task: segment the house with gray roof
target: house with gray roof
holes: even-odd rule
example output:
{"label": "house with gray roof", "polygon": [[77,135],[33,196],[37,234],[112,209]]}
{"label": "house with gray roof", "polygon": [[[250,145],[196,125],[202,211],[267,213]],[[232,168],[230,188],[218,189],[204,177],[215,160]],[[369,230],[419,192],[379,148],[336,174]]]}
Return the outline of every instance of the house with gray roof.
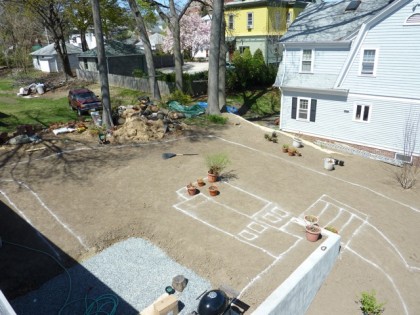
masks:
{"label": "house with gray roof", "polygon": [[329,141],[354,145],[368,151],[407,161],[420,154],[420,61],[420,5],[418,1],[410,0],[345,0],[337,2],[312,3],[296,18],[280,41],[283,48],[283,59],[279,66],[275,84],[281,91],[280,129],[291,133],[307,135]]}
{"label": "house with gray roof", "polygon": [[[113,74],[127,76],[131,76],[135,70],[140,70],[144,72],[147,72],[146,62],[143,50],[138,47],[113,40],[107,40],[104,44],[106,61],[109,74]],[[79,68],[83,70],[98,71],[97,49],[95,48],[84,52],[78,55],[79,64]]]}
{"label": "house with gray roof", "polygon": [[[54,47],[54,44],[50,44],[31,53],[34,68],[41,71],[46,72],[59,72],[63,71],[62,62]],[[71,69],[77,69],[79,65],[78,59],[77,55],[81,53],[82,49],[79,47],[66,43],[66,48],[69,59]]]}

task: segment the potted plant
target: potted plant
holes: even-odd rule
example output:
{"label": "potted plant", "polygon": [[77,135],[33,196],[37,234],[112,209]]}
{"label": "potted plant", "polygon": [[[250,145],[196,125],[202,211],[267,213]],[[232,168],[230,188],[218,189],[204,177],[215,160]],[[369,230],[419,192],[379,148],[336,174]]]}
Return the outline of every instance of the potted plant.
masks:
{"label": "potted plant", "polygon": [[197,180],[197,184],[200,188],[201,187],[205,185],[205,183],[203,179],[204,178],[198,178]]}
{"label": "potted plant", "polygon": [[293,147],[289,147],[288,150],[288,155],[290,156],[294,156],[296,154],[297,150],[297,149]]}
{"label": "potted plant", "polygon": [[324,229],[330,231],[330,232],[338,234],[338,229],[333,226],[328,226],[324,227]]}
{"label": "potted plant", "polygon": [[315,242],[319,239],[321,233],[321,229],[319,226],[311,224],[312,225],[306,225],[305,229],[306,233],[306,238],[308,241]]}
{"label": "potted plant", "polygon": [[218,187],[215,185],[211,185],[210,187],[209,185],[208,191],[209,189],[209,194],[212,196],[217,196],[219,193]]}
{"label": "potted plant", "polygon": [[385,303],[379,303],[376,298],[376,293],[373,289],[371,292],[362,291],[361,296],[358,301],[359,305],[360,303],[360,308],[364,315],[379,315],[383,313],[384,311],[384,307]]}
{"label": "potted plant", "polygon": [[306,224],[305,229],[306,233],[306,237],[308,241],[314,242],[318,240],[321,233],[321,229],[318,225],[318,217],[314,215],[305,215],[304,218]]}
{"label": "potted plant", "polygon": [[187,186],[187,190],[189,195],[191,196],[195,195],[197,191],[196,186],[191,183],[190,182]]}
{"label": "potted plant", "polygon": [[208,169],[208,181],[212,183],[217,181],[218,177],[230,162],[230,160],[227,155],[228,154],[222,153],[218,153],[214,154],[208,155],[206,157],[206,162]]}
{"label": "potted plant", "polygon": [[289,145],[287,144],[283,144],[282,149],[283,153],[288,153]]}
{"label": "potted plant", "polygon": [[314,215],[305,215],[304,218],[306,225],[317,225],[318,221],[318,217]]}

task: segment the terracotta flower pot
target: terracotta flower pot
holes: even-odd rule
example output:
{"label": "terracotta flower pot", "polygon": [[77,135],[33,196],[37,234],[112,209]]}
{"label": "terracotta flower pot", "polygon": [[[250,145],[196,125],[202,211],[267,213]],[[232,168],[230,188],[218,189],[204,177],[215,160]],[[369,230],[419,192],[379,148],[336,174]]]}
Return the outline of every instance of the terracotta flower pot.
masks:
{"label": "terracotta flower pot", "polygon": [[187,185],[187,189],[188,193],[190,196],[194,196],[197,192],[197,190],[195,186],[193,185]]}
{"label": "terracotta flower pot", "polygon": [[198,178],[200,179],[197,179],[197,185],[200,187],[204,186],[205,184],[204,180],[202,178]]}
{"label": "terracotta flower pot", "polygon": [[306,238],[308,241],[315,242],[319,239],[321,233],[321,229],[319,226],[313,225],[307,225],[306,228]]}
{"label": "terracotta flower pot", "polygon": [[218,175],[216,174],[208,173],[208,181],[211,183],[216,182],[218,177]]}
{"label": "terracotta flower pot", "polygon": [[209,188],[209,192],[211,196],[217,196],[219,192],[218,187],[214,185],[211,185]]}

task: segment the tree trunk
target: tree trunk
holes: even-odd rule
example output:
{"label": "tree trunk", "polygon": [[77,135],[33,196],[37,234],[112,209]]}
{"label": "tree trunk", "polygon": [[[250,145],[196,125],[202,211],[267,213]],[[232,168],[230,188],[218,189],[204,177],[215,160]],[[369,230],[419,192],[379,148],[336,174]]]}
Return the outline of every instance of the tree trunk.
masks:
{"label": "tree trunk", "polygon": [[150,92],[154,100],[160,100],[161,98],[160,92],[156,76],[155,66],[154,63],[152,50],[143,18],[138,8],[137,2],[134,0],[128,0],[130,8],[134,16],[138,29],[139,29],[140,37],[143,43],[146,60]]}
{"label": "tree trunk", "polygon": [[174,0],[170,0],[170,5],[171,19],[172,29],[171,29],[173,36],[174,42],[173,53],[174,51],[175,73],[175,77],[176,89],[183,91],[183,74],[182,70],[183,60],[181,51],[180,32],[180,25],[179,21],[181,17],[177,16],[175,8]]}
{"label": "tree trunk", "polygon": [[94,25],[95,31],[95,35],[97,43],[97,53],[100,83],[101,87],[101,91],[103,110],[102,118],[103,124],[105,124],[107,128],[113,128],[113,123],[111,115],[111,108],[108,77],[108,72],[104,45],[100,13],[100,9],[98,0],[91,0],[92,8]]}
{"label": "tree trunk", "polygon": [[208,105],[207,110],[208,114],[220,114],[218,95],[219,86],[218,82],[219,76],[219,57],[220,53],[221,33],[222,22],[223,2],[222,0],[213,0],[213,12],[211,26],[209,61],[208,84]]}
{"label": "tree trunk", "polygon": [[219,109],[223,108],[226,104],[226,55],[228,50],[227,47],[225,39],[225,35],[226,21],[225,22],[223,11],[222,14],[222,21],[221,34],[220,43],[219,66],[219,76],[218,84],[219,86],[218,91],[218,95]]}
{"label": "tree trunk", "polygon": [[84,29],[80,29],[81,44],[82,51],[84,52],[88,50],[89,50],[89,49],[86,39],[86,30]]}

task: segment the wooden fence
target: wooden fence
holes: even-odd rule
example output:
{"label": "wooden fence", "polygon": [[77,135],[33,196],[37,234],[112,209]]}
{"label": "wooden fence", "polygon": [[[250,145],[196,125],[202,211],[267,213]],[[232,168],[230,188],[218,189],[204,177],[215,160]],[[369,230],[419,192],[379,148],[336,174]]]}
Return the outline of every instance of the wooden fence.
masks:
{"label": "wooden fence", "polygon": [[[150,91],[148,79],[125,76],[110,74],[108,74],[108,81],[111,86],[116,86],[144,92],[149,93]],[[94,82],[99,82],[99,72],[95,71],[91,71],[76,69],[77,78],[82,80]],[[174,90],[175,86],[173,83],[161,81],[158,81],[161,96],[170,95]]]}

